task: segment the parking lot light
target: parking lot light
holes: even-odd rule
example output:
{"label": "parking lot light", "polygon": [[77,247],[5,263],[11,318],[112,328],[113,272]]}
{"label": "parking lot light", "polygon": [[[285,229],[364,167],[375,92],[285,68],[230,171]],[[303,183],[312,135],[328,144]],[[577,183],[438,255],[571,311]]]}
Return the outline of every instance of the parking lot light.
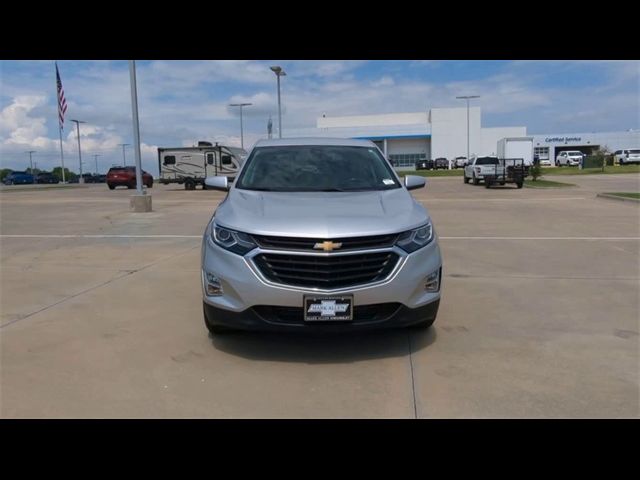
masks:
{"label": "parking lot light", "polygon": [[480,96],[476,95],[472,95],[470,96],[457,96],[456,99],[466,99],[467,107],[467,161],[468,161],[470,157],[469,156],[469,99],[480,98]]}
{"label": "parking lot light", "polygon": [[286,72],[279,66],[272,66],[271,69],[276,75],[277,79],[277,84],[278,106],[279,130],[279,138],[282,138],[282,127],[281,104],[280,81],[280,76],[286,76]]}
{"label": "parking lot light", "polygon": [[83,172],[82,169],[81,146],[80,141],[79,124],[82,123],[86,123],[85,121],[81,121],[72,119],[71,122],[72,122],[76,123],[77,129],[78,150],[79,156],[79,181],[78,179],[79,184],[80,184],[84,183],[84,179],[82,175]]}

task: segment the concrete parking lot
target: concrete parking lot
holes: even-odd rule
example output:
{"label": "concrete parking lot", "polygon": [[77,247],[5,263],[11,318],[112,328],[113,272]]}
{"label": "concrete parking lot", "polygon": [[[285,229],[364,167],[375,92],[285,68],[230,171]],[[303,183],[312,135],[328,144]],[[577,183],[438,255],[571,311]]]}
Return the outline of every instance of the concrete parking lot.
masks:
{"label": "concrete parking lot", "polygon": [[444,256],[443,296],[437,321],[428,331],[394,330],[363,334],[316,336],[243,333],[210,338],[203,323],[199,275],[200,235],[223,193],[157,185],[153,189],[153,213],[129,213],[129,191],[92,185],[82,188],[0,192],[0,417],[5,418],[200,418],[635,418],[640,416],[639,386],[640,238],[640,204],[595,198],[598,192],[639,191],[640,175],[630,174],[562,177],[578,187],[550,190],[473,187],[457,177],[428,179],[428,188],[413,193],[431,212]]}

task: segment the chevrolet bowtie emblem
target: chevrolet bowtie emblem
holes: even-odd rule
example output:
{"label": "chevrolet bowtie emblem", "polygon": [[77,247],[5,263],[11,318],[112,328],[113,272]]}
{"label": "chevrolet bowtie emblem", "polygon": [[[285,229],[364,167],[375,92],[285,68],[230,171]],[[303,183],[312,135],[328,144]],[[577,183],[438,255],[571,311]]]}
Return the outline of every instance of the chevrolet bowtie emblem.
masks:
{"label": "chevrolet bowtie emblem", "polygon": [[321,249],[325,251],[332,251],[332,250],[341,248],[342,244],[341,242],[324,241],[324,242],[315,243],[314,247],[312,248],[317,249]]}

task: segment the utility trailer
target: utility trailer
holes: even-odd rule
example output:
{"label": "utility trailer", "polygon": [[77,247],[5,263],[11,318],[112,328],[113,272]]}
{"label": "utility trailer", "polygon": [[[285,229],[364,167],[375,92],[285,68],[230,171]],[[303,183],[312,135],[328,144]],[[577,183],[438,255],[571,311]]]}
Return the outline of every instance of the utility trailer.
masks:
{"label": "utility trailer", "polygon": [[529,165],[526,164],[526,160],[522,158],[506,158],[504,159],[499,159],[499,162],[491,166],[494,170],[487,172],[486,169],[491,168],[487,165],[483,174],[486,189],[495,184],[505,185],[507,183],[515,183],[518,189],[523,188],[524,180],[529,174]]}
{"label": "utility trailer", "polygon": [[169,184],[173,183],[184,184],[186,190],[194,190],[198,184],[205,190],[205,178],[212,176],[228,176],[232,181],[246,158],[247,152],[240,148],[200,141],[197,147],[186,147],[158,148],[158,160],[160,176],[159,180],[160,184]]}

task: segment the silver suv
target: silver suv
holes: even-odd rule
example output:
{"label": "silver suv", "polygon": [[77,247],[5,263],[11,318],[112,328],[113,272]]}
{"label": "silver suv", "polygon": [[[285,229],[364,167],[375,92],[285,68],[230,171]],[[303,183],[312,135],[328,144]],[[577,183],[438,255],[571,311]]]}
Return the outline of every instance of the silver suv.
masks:
{"label": "silver suv", "polygon": [[435,321],[440,299],[442,259],[435,231],[428,213],[408,192],[426,185],[424,177],[406,176],[402,182],[378,148],[371,141],[319,138],[261,140],[254,146],[232,185],[227,177],[208,177],[206,187],[228,192],[205,229],[202,245],[202,282],[205,325],[213,335],[232,329],[311,331],[340,331],[391,326],[429,326]]}

